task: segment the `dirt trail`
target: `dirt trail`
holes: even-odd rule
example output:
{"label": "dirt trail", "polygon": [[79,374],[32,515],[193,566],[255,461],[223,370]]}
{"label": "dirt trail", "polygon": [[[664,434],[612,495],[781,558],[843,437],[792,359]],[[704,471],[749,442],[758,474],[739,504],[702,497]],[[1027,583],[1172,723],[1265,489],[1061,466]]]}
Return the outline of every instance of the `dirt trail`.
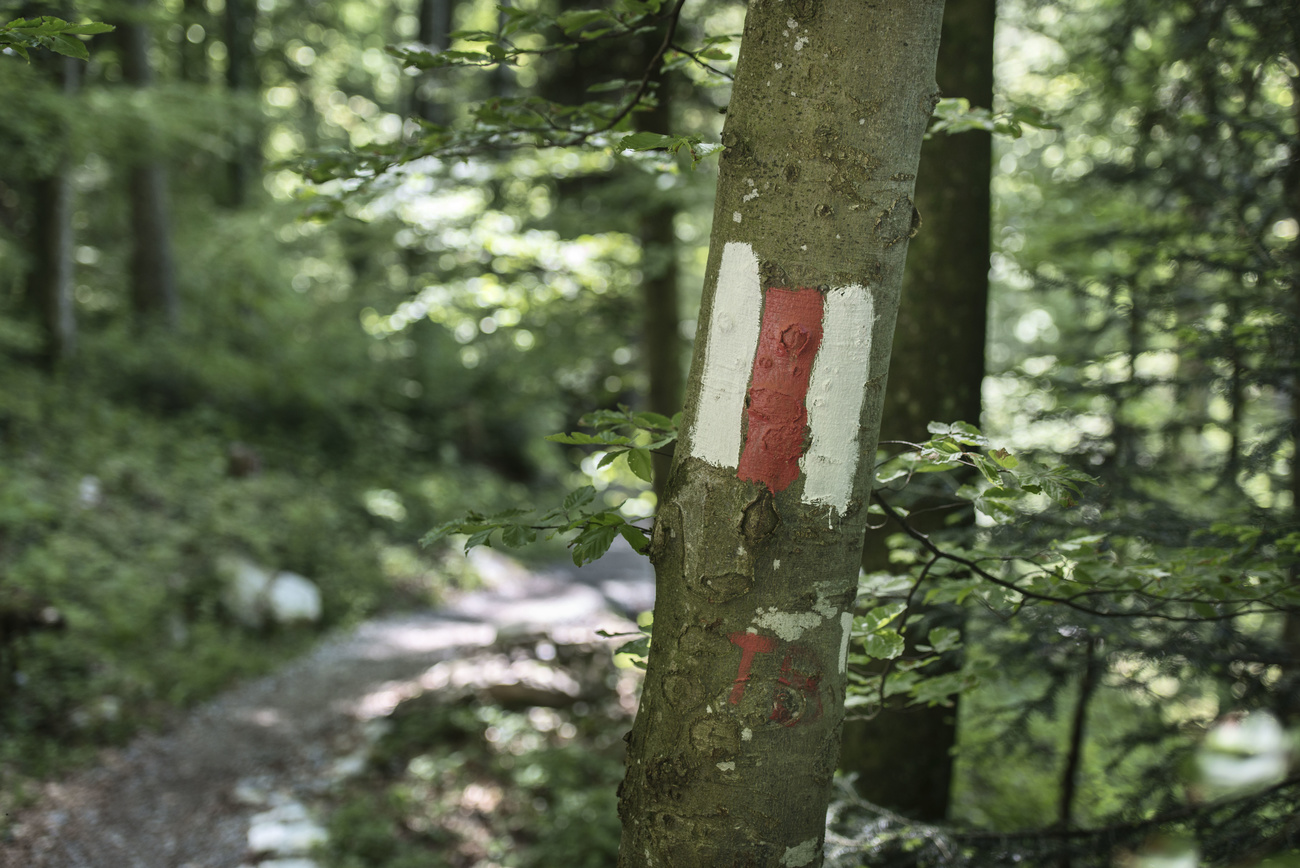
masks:
{"label": "dirt trail", "polygon": [[530,572],[486,549],[474,559],[487,587],[463,595],[441,611],[373,620],[342,636],[327,640],[308,655],[273,674],[234,689],[193,711],[177,728],[163,735],[143,735],[123,750],[108,752],[100,765],[44,787],[37,804],[19,815],[11,841],[0,841],[0,868],[226,868],[255,863],[248,851],[249,818],[266,808],[245,797],[249,789],[304,801],[325,793],[339,777],[339,769],[365,741],[365,721],[434,664],[491,646],[499,634],[563,631],[631,630],[627,616],[651,606],[654,585],[648,564],[627,548],[616,548],[600,561],[581,570],[560,567],[544,573]]}

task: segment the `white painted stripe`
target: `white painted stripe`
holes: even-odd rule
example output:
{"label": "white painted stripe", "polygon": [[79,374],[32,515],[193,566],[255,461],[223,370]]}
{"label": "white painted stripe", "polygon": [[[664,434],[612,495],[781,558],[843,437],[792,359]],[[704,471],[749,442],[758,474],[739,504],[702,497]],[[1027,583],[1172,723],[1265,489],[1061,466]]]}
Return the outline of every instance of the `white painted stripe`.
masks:
{"label": "white painted stripe", "polygon": [[749,243],[729,242],[724,247],[713,303],[698,407],[690,437],[692,456],[719,467],[737,467],[742,446],[741,430],[746,396],[759,336],[762,300],[758,260]]}
{"label": "white painted stripe", "polygon": [[852,495],[859,457],[859,434],[861,410],[870,366],[874,303],[871,293],[861,285],[833,288],[826,295],[823,319],[823,338],[812,369],[806,404],[811,435],[809,447],[800,462],[805,476],[802,500],[808,504],[825,504],[844,512]]}

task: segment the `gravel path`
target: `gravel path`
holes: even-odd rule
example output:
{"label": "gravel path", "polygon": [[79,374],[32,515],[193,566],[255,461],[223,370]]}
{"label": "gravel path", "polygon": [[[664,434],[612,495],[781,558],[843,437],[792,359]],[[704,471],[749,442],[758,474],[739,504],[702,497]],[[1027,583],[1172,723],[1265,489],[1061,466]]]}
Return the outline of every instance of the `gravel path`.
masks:
{"label": "gravel path", "polygon": [[0,841],[0,868],[228,868],[257,864],[264,868],[291,868],[313,864],[303,859],[259,859],[249,852],[249,829],[254,817],[278,805],[283,812],[323,794],[355,764],[358,752],[367,743],[366,720],[384,714],[434,664],[484,650],[500,636],[562,631],[593,641],[595,630],[625,631],[633,628],[626,618],[651,606],[654,582],[647,562],[623,546],[582,570],[559,567],[544,573],[531,572],[490,550],[477,550],[471,558],[487,587],[463,595],[441,611],[370,620],[346,635],[326,640],[312,653],[269,676],[238,687],[195,710],[171,733],[141,736],[124,749],[107,753],[99,766],[45,785],[36,805],[19,815],[11,841]]}

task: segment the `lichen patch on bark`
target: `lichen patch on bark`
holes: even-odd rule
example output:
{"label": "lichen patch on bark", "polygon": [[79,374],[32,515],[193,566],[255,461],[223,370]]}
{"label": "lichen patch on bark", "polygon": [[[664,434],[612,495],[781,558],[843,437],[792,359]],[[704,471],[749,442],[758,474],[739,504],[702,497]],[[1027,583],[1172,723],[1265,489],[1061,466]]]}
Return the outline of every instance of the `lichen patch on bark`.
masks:
{"label": "lichen patch on bark", "polygon": [[800,868],[811,863],[815,857],[819,848],[820,839],[813,838],[804,841],[793,847],[788,847],[782,858],[780,864],[789,868]]}
{"label": "lichen patch on bark", "polygon": [[758,609],[753,623],[772,632],[785,641],[795,641],[807,630],[817,626],[824,620],[819,614],[809,612],[799,613],[778,611],[775,607],[770,607],[766,610]]}

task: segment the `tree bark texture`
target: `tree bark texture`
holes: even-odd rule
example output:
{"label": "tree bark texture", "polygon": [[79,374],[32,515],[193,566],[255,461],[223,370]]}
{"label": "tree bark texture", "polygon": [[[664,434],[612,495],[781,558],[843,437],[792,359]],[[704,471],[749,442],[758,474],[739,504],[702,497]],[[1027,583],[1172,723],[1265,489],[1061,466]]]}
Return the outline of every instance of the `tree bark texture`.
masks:
{"label": "tree bark texture", "polygon": [[[147,132],[138,143],[138,157],[129,165],[128,192],[131,214],[132,246],[131,269],[133,310],[139,320],[158,318],[174,326],[180,314],[172,248],[166,170],[159,155],[151,152]],[[152,86],[154,77],[149,55],[151,37],[147,25],[134,17],[120,25],[123,77],[133,87],[142,89]],[[133,0],[132,11],[138,16],[150,6],[140,0]]]}
{"label": "tree bark texture", "polygon": [[[923,224],[910,246],[892,352],[880,439],[918,442],[927,437],[927,422],[963,420],[979,424],[986,334],[990,248],[991,135],[980,132],[936,136],[923,144],[915,198]],[[900,708],[891,704],[873,719],[846,722],[840,768],[858,774],[857,789],[865,799],[921,821],[939,821],[947,815],[957,731],[955,707]],[[943,96],[967,98],[974,107],[992,106],[995,0],[954,0],[946,5],[936,77]],[[886,538],[899,529],[892,526],[867,534],[862,565],[869,571],[889,569]],[[945,607],[925,611],[915,633],[922,636],[933,626],[961,627],[960,609]],[[939,529],[950,512],[920,513],[913,520],[924,533]],[[957,654],[939,663],[949,671],[961,665]]]}
{"label": "tree bark texture", "polygon": [[942,0],[871,4],[855,0],[751,0],[726,127],[709,264],[682,434],[650,546],[660,587],[643,701],[629,739],[628,773],[619,793],[624,830],[619,866],[820,866],[830,786],[838,755],[852,614],[871,479],[875,445],[906,248],[917,219],[911,196],[922,137],[937,97],[934,75]]}

